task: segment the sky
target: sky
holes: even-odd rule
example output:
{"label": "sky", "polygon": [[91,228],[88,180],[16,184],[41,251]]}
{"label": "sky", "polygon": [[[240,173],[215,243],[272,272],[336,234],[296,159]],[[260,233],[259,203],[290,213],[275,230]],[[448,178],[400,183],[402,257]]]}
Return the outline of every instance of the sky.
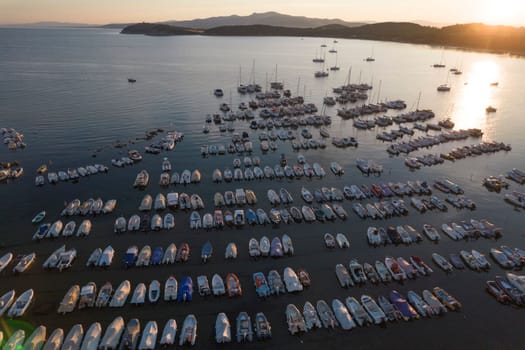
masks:
{"label": "sky", "polygon": [[254,12],[274,11],[286,14],[322,18],[338,18],[349,21],[369,21],[373,22],[390,21],[425,21],[441,24],[450,24],[476,22],[517,26],[525,26],[525,0],[351,0],[266,0],[262,1],[246,0],[0,0],[0,24],[14,24],[50,21],[97,24],[141,22],[155,22],[169,20],[180,20],[237,14],[248,15]]}

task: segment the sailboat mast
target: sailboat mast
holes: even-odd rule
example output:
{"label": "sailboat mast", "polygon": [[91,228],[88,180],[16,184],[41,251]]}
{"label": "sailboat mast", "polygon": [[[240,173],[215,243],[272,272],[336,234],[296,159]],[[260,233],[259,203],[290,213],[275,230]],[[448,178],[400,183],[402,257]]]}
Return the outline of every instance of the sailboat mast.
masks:
{"label": "sailboat mast", "polygon": [[299,95],[300,82],[300,78],[299,76],[297,86],[297,90],[296,94]]}
{"label": "sailboat mast", "polygon": [[378,93],[377,100],[377,104],[379,104],[381,90],[382,84],[382,80],[380,80],[379,83]]}
{"label": "sailboat mast", "polygon": [[419,109],[419,105],[421,97],[422,92],[420,91],[418,95],[418,97],[416,107],[416,111],[420,110]]}

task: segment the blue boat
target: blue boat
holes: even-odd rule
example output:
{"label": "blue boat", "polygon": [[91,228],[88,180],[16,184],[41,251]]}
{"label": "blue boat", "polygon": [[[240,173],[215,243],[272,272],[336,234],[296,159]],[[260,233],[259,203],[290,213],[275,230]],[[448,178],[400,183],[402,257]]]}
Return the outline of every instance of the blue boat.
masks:
{"label": "blue boat", "polygon": [[281,241],[278,237],[274,237],[272,240],[271,245],[271,251],[270,255],[273,257],[282,257],[283,255],[283,249]]}
{"label": "blue boat", "polygon": [[180,302],[192,301],[193,287],[193,283],[191,277],[187,276],[186,276],[180,281],[179,285],[179,289],[178,292],[177,301]]}
{"label": "blue boat", "polygon": [[264,275],[262,272],[257,272],[253,274],[253,279],[256,290],[257,295],[262,298],[269,296],[271,293],[270,288]]}
{"label": "blue boat", "polygon": [[419,318],[419,316],[415,310],[400,293],[395,290],[394,290],[390,292],[390,300],[398,309],[401,313],[404,320],[406,321]]}
{"label": "blue boat", "polygon": [[160,247],[156,247],[153,252],[151,257],[150,264],[155,265],[160,265],[162,262],[163,255],[164,253],[163,248],[159,246]]}
{"label": "blue boat", "polygon": [[208,241],[203,245],[201,252],[201,257],[203,262],[206,263],[211,257],[213,252],[213,248],[211,243],[212,242]]}
{"label": "blue boat", "polygon": [[137,246],[131,246],[126,252],[124,257],[123,260],[122,264],[124,268],[127,268],[131,266],[135,266],[138,254],[138,250]]}
{"label": "blue boat", "polygon": [[246,218],[249,225],[257,224],[258,223],[258,219],[256,213],[251,209],[247,209],[245,213],[246,214]]}

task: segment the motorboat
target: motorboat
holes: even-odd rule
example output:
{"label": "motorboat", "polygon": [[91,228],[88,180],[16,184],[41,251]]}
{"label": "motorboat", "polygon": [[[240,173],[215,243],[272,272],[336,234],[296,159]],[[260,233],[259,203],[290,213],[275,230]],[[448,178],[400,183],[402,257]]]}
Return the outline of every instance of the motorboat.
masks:
{"label": "motorboat", "polygon": [[283,276],[283,280],[286,287],[286,290],[290,293],[303,291],[303,286],[294,270],[289,267],[284,268]]}
{"label": "motorboat", "polygon": [[100,342],[98,348],[100,350],[115,350],[117,347],[120,340],[121,336],[124,331],[124,322],[123,317],[119,316],[114,319],[106,329],[105,333]]}
{"label": "motorboat", "polygon": [[270,256],[275,257],[282,257],[283,255],[283,249],[281,241],[279,238],[280,237],[274,237],[271,242]]}
{"label": "motorboat", "polygon": [[[158,193],[156,197],[155,198],[154,205],[154,209],[157,210],[164,210],[166,207],[166,200],[165,196],[161,193]],[[151,204],[150,207],[151,209]],[[140,211],[140,208],[139,209]]]}
{"label": "motorboat", "polygon": [[345,302],[346,306],[351,315],[354,322],[360,326],[368,325],[373,323],[372,319],[370,316],[361,305],[354,297],[346,297]]}
{"label": "motorboat", "polygon": [[237,276],[233,273],[229,273],[226,277],[225,283],[226,287],[226,291],[229,297],[242,296],[242,288],[239,280]]}
{"label": "motorboat", "polygon": [[355,321],[352,318],[345,305],[338,299],[334,299],[332,302],[332,308],[339,325],[340,325],[343,330],[350,330],[356,327]]}
{"label": "motorboat", "polygon": [[49,269],[56,268],[58,264],[59,260],[61,254],[65,252],[65,245],[62,245],[51,254],[45,261],[42,265],[44,269]]}
{"label": "motorboat", "polygon": [[211,290],[209,284],[209,282],[206,276],[204,275],[200,275],[198,276],[197,277],[197,286],[199,294],[199,295],[204,297],[209,295],[211,294]]}
{"label": "motorboat", "polygon": [[405,297],[401,295],[398,291],[394,290],[390,292],[390,300],[397,308],[401,312],[402,318],[406,321],[419,318],[419,316],[415,309],[408,303]]}
{"label": "motorboat", "polygon": [[383,262],[376,260],[374,265],[378,275],[382,282],[387,283],[391,281],[392,280],[392,276],[390,272]]}
{"label": "motorboat", "polygon": [[51,334],[45,343],[42,349],[45,350],[59,350],[61,347],[63,342],[64,336],[64,330],[61,328],[56,328]]}
{"label": "motorboat", "polygon": [[79,349],[81,346],[84,334],[83,326],[81,324],[77,324],[73,326],[65,337],[63,342],[62,349]]}
{"label": "motorboat", "polygon": [[434,314],[442,314],[447,312],[447,307],[444,306],[436,297],[433,293],[428,290],[424,290],[422,293],[423,300],[426,302],[429,307],[433,310]]}
{"label": "motorboat", "polygon": [[212,291],[214,296],[218,296],[222,295],[226,293],[226,290],[224,282],[222,278],[218,274],[214,274],[212,278]]}
{"label": "motorboat", "polygon": [[73,285],[68,291],[60,303],[57,312],[60,314],[64,314],[72,312],[76,306],[79,299],[80,290],[80,286],[78,285]]}
{"label": "motorboat", "polygon": [[389,320],[385,314],[382,309],[381,309],[373,298],[367,295],[361,295],[361,303],[363,307],[372,319],[374,324],[379,325],[387,322]]}
{"label": "motorboat", "polygon": [[271,294],[276,294],[278,295],[282,293],[283,294],[286,292],[285,285],[279,274],[276,270],[271,270],[268,275],[268,283],[270,287]]}
{"label": "motorboat", "polygon": [[89,236],[92,226],[92,224],[90,220],[88,219],[82,221],[77,231],[77,237]]}
{"label": "motorboat", "polygon": [[354,283],[351,277],[349,272],[344,265],[340,264],[337,264],[335,268],[335,273],[341,287],[346,288],[352,286],[354,286]]}
{"label": "motorboat", "polygon": [[90,307],[90,308],[94,306],[96,297],[97,295],[97,287],[95,283],[93,282],[89,282],[84,286],[80,289],[78,305],[78,310],[82,309],[86,307]]}
{"label": "motorboat", "polygon": [[363,269],[367,278],[371,283],[376,284],[380,282],[381,280],[378,274],[372,265],[368,263],[364,263],[363,265]]}
{"label": "motorboat", "polygon": [[99,291],[98,295],[95,302],[95,306],[99,308],[102,307],[106,307],[110,301],[113,290],[112,284],[110,282],[106,282]]}
{"label": "motorboat", "polygon": [[260,312],[256,314],[254,323],[255,333],[258,339],[263,340],[267,338],[271,338],[271,327],[269,322],[264,314],[265,313]]}
{"label": "motorboat", "polygon": [[138,267],[145,266],[149,266],[152,252],[151,248],[149,245],[145,245],[140,251],[136,259],[135,265]]}
{"label": "motorboat", "polygon": [[21,329],[15,331],[6,341],[2,349],[5,350],[14,350],[22,348],[25,338],[25,331]]}
{"label": "motorboat", "polygon": [[322,326],[321,321],[314,306],[308,301],[304,304],[303,311],[303,316],[305,321],[305,325],[308,331],[314,328],[321,328]]}
{"label": "motorboat", "polygon": [[190,254],[190,248],[188,244],[186,243],[182,243],[179,247],[175,260],[177,262],[186,262],[189,260]]}
{"label": "motorboat", "polygon": [[398,257],[397,260],[398,265],[405,273],[407,277],[408,278],[412,279],[417,277],[417,271],[407,260],[402,257]]}
{"label": "motorboat", "polygon": [[188,344],[194,346],[197,334],[197,319],[193,314],[189,314],[185,319],[182,327],[180,332],[179,341],[179,346],[183,346],[184,344]]}
{"label": "motorboat", "polygon": [[15,290],[11,290],[1,296],[0,299],[0,317],[2,317],[6,311],[10,308],[14,300],[15,296]]}
{"label": "motorboat", "polygon": [[46,216],[46,211],[44,210],[42,211],[41,211],[34,216],[31,222],[33,223],[31,224],[36,224],[41,222]]}
{"label": "motorboat", "polygon": [[177,248],[175,244],[173,243],[172,243],[165,249],[161,264],[171,264],[175,263],[176,256],[177,252]]}
{"label": "motorboat", "polygon": [[433,253],[432,256],[433,261],[442,269],[446,272],[449,272],[453,270],[453,268],[451,264],[449,263],[447,259],[440,255],[436,253]]}
{"label": "motorboat", "polygon": [[191,278],[192,277],[186,276],[181,280],[178,292],[177,299],[178,302],[190,302],[192,301],[193,291],[193,282]]}
{"label": "motorboat", "polygon": [[424,275],[430,275],[433,271],[423,260],[423,259],[418,256],[412,255],[409,260],[412,266],[416,269],[419,274]]}
{"label": "motorboat", "polygon": [[253,331],[250,316],[245,312],[240,312],[236,320],[236,336],[238,344],[244,341],[252,342],[253,338]]}
{"label": "motorboat", "polygon": [[109,244],[103,251],[101,255],[96,264],[96,266],[103,267],[110,267],[114,256],[114,250]]}
{"label": "motorboat", "polygon": [[143,170],[138,173],[133,185],[135,188],[139,188],[143,189],[143,188],[147,187],[147,186],[149,182],[149,175],[147,171],[145,170]]}
{"label": "motorboat", "polygon": [[361,283],[365,283],[367,279],[362,266],[357,260],[358,259],[352,259],[349,264],[349,271],[355,283],[359,284]]}
{"label": "motorboat", "polygon": [[459,310],[461,307],[461,303],[458,301],[452,296],[443,289],[440,287],[436,287],[432,289],[435,296],[436,296],[441,303],[451,310],[456,311],[454,310]]}
{"label": "motorboat", "polygon": [[307,332],[305,321],[302,315],[297,307],[293,304],[288,304],[285,311],[288,327],[289,332],[293,335],[297,333],[303,332]]}
{"label": "motorboat", "polygon": [[[235,243],[234,242],[230,242],[227,246],[225,252],[225,259],[236,259],[237,257],[237,247]],[[258,247],[257,250],[258,252]]]}
{"label": "motorboat", "polygon": [[169,319],[166,323],[160,340],[159,343],[162,347],[166,347],[175,343],[175,338],[177,330],[177,324],[175,320],[173,319]]}
{"label": "motorboat", "polygon": [[[339,325],[338,319],[334,314],[332,310],[325,301],[321,299],[317,301],[316,305],[316,309],[320,319],[324,328],[334,328]],[[340,305],[344,306],[342,303]]]}
{"label": "motorboat", "polygon": [[490,262],[486,259],[485,255],[476,250],[472,250],[472,256],[474,257],[478,264],[480,268],[486,270],[490,268],[491,266]]}
{"label": "motorboat", "polygon": [[401,268],[396,259],[388,255],[385,259],[385,264],[393,279],[398,281],[402,281],[406,279],[407,279],[407,275],[405,271]]}
{"label": "motorboat", "polygon": [[436,242],[440,240],[440,236],[436,228],[428,224],[424,224],[423,227],[423,231],[429,240]]}
{"label": "motorboat", "polygon": [[158,327],[156,321],[149,321],[144,328],[139,346],[138,347],[139,350],[151,350],[155,349],[156,345],[156,341],[158,332]]}
{"label": "motorboat", "polygon": [[270,288],[266,279],[263,273],[261,272],[257,272],[253,274],[253,279],[257,295],[262,298],[268,297],[271,293]]}
{"label": "motorboat", "polygon": [[22,273],[25,271],[32,265],[36,258],[36,254],[34,252],[26,255],[19,255],[15,260],[16,265],[13,269],[13,273],[18,274],[18,273]]}
{"label": "motorboat", "polygon": [[110,307],[123,307],[127,299],[131,289],[131,286],[129,280],[124,280],[119,286],[116,290],[109,304]]}
{"label": "motorboat", "polygon": [[128,231],[135,231],[139,230],[141,221],[140,216],[139,216],[135,214],[131,216],[128,222],[128,227],[127,225]]}
{"label": "motorboat", "polygon": [[217,316],[215,324],[215,338],[217,343],[227,343],[231,342],[231,327],[228,318],[225,313],[221,312]]}
{"label": "motorboat", "polygon": [[[141,329],[139,319],[133,318],[128,321],[125,327],[120,343],[119,350],[130,349],[137,349]],[[146,329],[148,326],[146,326],[144,332],[146,335]],[[144,335],[143,338],[144,340]]]}
{"label": "motorboat", "polygon": [[515,267],[516,265],[513,260],[510,259],[504,252],[500,250],[495,248],[491,248],[490,253],[490,254],[495,261],[502,267],[507,269]]}
{"label": "motorboat", "polygon": [[193,229],[198,229],[202,227],[202,223],[200,214],[196,211],[194,211],[191,213],[190,220],[190,228]]}
{"label": "motorboat", "polygon": [[414,307],[418,314],[422,316],[423,317],[430,317],[438,314],[432,309],[416,292],[415,292],[411,290],[407,292],[407,298],[409,303]]}
{"label": "motorboat", "polygon": [[153,280],[150,284],[148,290],[148,299],[150,303],[156,303],[160,298],[160,282],[157,280]]}

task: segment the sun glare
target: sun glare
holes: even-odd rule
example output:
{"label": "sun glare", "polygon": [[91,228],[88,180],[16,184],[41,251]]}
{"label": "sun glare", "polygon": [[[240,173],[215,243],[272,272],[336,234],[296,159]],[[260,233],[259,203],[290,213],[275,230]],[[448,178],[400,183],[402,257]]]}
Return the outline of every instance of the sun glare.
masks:
{"label": "sun glare", "polygon": [[509,25],[514,24],[519,21],[523,21],[525,14],[525,1],[521,0],[485,0],[485,6],[482,6],[483,2],[479,3],[483,13],[480,14],[480,20],[485,23],[495,25]]}
{"label": "sun glare", "polygon": [[487,114],[485,110],[488,105],[496,106],[498,104],[493,95],[494,87],[490,85],[499,81],[500,75],[500,70],[498,64],[492,61],[481,61],[473,63],[471,70],[465,73],[466,79],[466,85],[462,88],[453,112],[454,120],[458,129],[475,128],[481,128],[490,139],[490,130],[487,130]]}

